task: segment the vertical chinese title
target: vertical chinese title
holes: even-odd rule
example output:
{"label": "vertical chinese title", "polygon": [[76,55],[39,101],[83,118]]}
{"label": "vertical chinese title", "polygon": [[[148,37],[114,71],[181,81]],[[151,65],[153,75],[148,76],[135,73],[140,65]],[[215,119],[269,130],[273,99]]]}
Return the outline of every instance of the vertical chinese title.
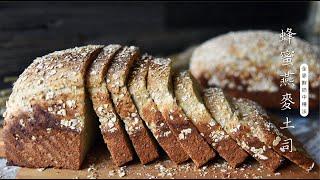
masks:
{"label": "vertical chinese title", "polygon": [[[284,47],[286,47],[286,49],[280,53],[280,55],[282,63],[282,70],[281,68],[282,73],[280,75],[281,79],[280,80],[280,87],[291,86],[292,89],[295,89],[295,84],[294,80],[295,76],[295,72],[291,71],[293,65],[294,53],[294,49],[290,48],[291,42],[296,34],[296,33],[292,32],[292,28],[287,28],[286,31],[281,30],[280,39],[281,43],[286,43]],[[291,105],[295,103],[293,99],[292,98],[292,94],[287,92],[282,93],[282,98],[280,103],[281,105],[281,111],[291,110]],[[292,152],[292,138],[286,138],[280,147],[280,151],[285,152],[287,151]],[[291,121],[290,121],[288,116],[286,116],[286,120],[287,121],[283,122],[284,126],[279,128],[284,129],[295,128],[295,126],[291,124],[293,122]]]}

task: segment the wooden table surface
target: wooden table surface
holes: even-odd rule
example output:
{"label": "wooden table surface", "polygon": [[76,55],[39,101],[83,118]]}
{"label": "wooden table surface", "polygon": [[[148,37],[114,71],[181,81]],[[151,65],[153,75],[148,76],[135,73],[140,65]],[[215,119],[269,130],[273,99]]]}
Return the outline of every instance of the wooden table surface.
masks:
{"label": "wooden table surface", "polygon": [[[108,151],[104,144],[98,142],[87,156],[87,157],[81,170],[77,171],[71,170],[65,170],[49,168],[47,169],[40,169],[20,168],[17,173],[16,178],[23,179],[37,178],[42,179],[52,178],[56,179],[71,178],[130,178],[172,178],[183,179],[188,178],[192,179],[213,178],[267,178],[276,179],[280,178],[285,179],[297,178],[318,179],[320,178],[319,166],[317,164],[315,169],[309,173],[303,170],[294,164],[289,162],[287,162],[275,173],[269,171],[261,166],[253,159],[249,159],[241,166],[235,169],[229,167],[223,159],[219,158],[216,159],[203,168],[197,169],[191,161],[178,166],[173,163],[164,156],[162,159],[148,165],[142,165],[136,161],[123,168],[118,168],[113,164]],[[0,157],[5,157],[4,150],[3,140],[0,135]],[[2,134],[2,129],[0,129],[0,133]]]}

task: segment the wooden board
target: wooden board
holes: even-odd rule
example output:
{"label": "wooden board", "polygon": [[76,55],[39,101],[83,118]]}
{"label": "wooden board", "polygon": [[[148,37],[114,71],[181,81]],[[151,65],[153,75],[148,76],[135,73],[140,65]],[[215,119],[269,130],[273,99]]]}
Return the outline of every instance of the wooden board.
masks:
{"label": "wooden board", "polygon": [[[297,178],[320,179],[320,176],[319,165],[312,171],[308,173],[292,163],[288,162],[281,167],[276,173],[271,172],[265,169],[261,166],[253,159],[249,159],[241,166],[235,169],[230,168],[223,159],[219,158],[216,159],[203,168],[198,169],[190,162],[177,166],[169,160],[163,159],[145,166],[136,161],[121,169],[117,167],[113,164],[105,145],[98,142],[88,155],[84,163],[82,170],[77,171],[48,168],[43,170],[39,169],[21,168],[18,172],[16,178],[19,179],[33,179],[37,178],[42,179],[54,178],[52,179],[75,178],[135,178],[179,178],[183,179],[188,178],[194,179],[209,178],[272,178],[294,179]],[[2,139],[0,136],[0,156],[4,158],[4,148]],[[0,129],[0,133],[2,134],[2,129]]]}
{"label": "wooden board", "polygon": [[[184,178],[182,179],[189,178],[193,179],[200,178],[274,178],[309,178],[316,179],[320,178],[319,173],[319,168],[309,173],[306,172],[292,163],[287,164],[280,169],[277,174],[270,172],[261,167],[255,160],[250,159],[242,166],[236,169],[228,168],[227,164],[224,160],[219,158],[208,165],[206,169],[197,169],[191,162],[181,165],[175,165],[169,160],[163,160],[152,163],[148,165],[144,166],[136,162],[126,166],[124,169],[125,173],[122,178]],[[53,169],[51,168],[40,171],[36,169],[23,168],[18,172],[17,177],[18,179],[33,178],[53,178],[57,179],[66,178],[88,178],[92,177],[101,178],[120,178],[121,173],[117,172],[121,169],[114,166],[104,145],[99,145],[98,151],[94,151],[89,154],[82,170],[78,171]],[[88,170],[90,165],[94,165],[92,171]]]}

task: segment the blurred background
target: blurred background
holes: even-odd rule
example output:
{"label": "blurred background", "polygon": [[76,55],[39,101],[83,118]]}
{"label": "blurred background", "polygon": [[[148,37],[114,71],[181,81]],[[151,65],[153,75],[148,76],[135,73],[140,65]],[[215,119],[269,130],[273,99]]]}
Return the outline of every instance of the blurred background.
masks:
{"label": "blurred background", "polygon": [[11,86],[1,81],[5,78],[18,75],[37,57],[56,50],[89,44],[104,44],[115,43],[135,45],[152,54],[165,56],[180,52],[191,46],[198,44],[217,35],[232,31],[244,29],[267,29],[277,31],[291,27],[301,37],[315,44],[319,42],[320,22],[320,2],[301,2],[279,3],[265,2],[227,3],[217,2],[213,3],[207,2],[200,3],[138,2],[16,2],[0,2],[0,87]]}
{"label": "blurred background", "polygon": [[230,3],[216,2],[203,2],[199,3],[191,2],[91,2],[36,2],[8,2],[0,2],[0,113],[11,90],[12,83],[23,70],[36,58],[57,50],[90,44],[106,44],[115,43],[138,46],[144,51],[157,56],[169,56],[175,59],[175,66],[179,68],[188,68],[188,60],[195,46],[215,36],[232,31],[254,29],[264,29],[276,31],[290,27],[300,37],[314,44],[319,44],[320,30],[320,2],[234,2]]}
{"label": "blurred background", "polygon": [[[264,29],[278,31],[291,27],[298,36],[314,44],[320,45],[320,2],[234,2],[230,3],[216,2],[204,2],[200,3],[182,2],[171,3],[167,2],[45,2],[23,2],[1,1],[0,6],[0,116],[4,111],[5,103],[11,92],[12,83],[23,70],[37,57],[58,50],[90,44],[103,44],[118,43],[126,45],[135,45],[154,55],[169,56],[178,59],[177,65],[187,69],[185,62],[191,54],[193,47],[213,37],[230,31],[254,29]],[[319,110],[315,120],[311,122],[297,117],[295,121],[301,123],[294,133],[299,135],[299,139],[304,142],[313,156],[320,162],[320,149]]]}

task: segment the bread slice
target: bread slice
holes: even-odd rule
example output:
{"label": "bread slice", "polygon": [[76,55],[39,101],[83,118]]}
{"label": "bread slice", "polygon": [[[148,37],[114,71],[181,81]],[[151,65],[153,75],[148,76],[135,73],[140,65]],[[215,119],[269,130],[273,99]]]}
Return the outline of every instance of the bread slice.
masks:
{"label": "bread slice", "polygon": [[85,76],[88,68],[91,63],[97,56],[103,46],[91,45],[54,52],[34,60],[32,64],[22,73],[14,85],[12,93],[8,101],[5,116],[5,124],[3,132],[5,146],[6,156],[10,164],[26,167],[38,168],[43,167],[52,167],[70,169],[80,169],[87,152],[94,140],[95,130],[98,129],[92,108],[88,97],[85,90]]}
{"label": "bread slice", "polygon": [[140,58],[140,54],[138,48],[132,46],[128,47],[125,47],[116,55],[111,64],[108,70],[106,80],[108,89],[111,94],[114,105],[117,112],[125,124],[125,128],[130,138],[134,148],[142,164],[148,163],[158,158],[159,154],[157,148],[157,146],[152,138],[148,132],[141,118],[140,117],[126,85],[129,72],[134,62]]}
{"label": "bread slice", "polygon": [[148,72],[149,62],[153,57],[145,55],[135,63],[134,68],[131,74],[128,82],[129,86],[129,90],[132,97],[136,106],[141,117],[144,121],[153,134],[153,135],[172,161],[178,164],[184,162],[189,159],[189,156],[185,153],[177,139],[168,126],[165,122],[163,117],[160,112],[151,98],[147,89],[147,76]]}
{"label": "bread slice", "polygon": [[[244,121],[250,126],[253,133],[259,140],[263,142],[268,146],[272,147],[277,153],[285,157],[307,171],[313,170],[315,163],[301,145],[297,142],[295,138],[291,137],[288,137],[282,132],[271,122],[270,118],[267,113],[260,105],[255,102],[248,99],[240,98],[233,98],[232,101],[236,108],[239,112],[242,117],[243,121]],[[283,150],[282,148],[286,143],[286,139],[289,144],[289,150]],[[291,141],[287,139],[292,139],[292,146],[290,145]],[[292,152],[289,152],[291,148]]]}
{"label": "bread slice", "polygon": [[190,73],[188,71],[184,71],[177,74],[174,78],[174,88],[175,96],[179,105],[197,128],[201,134],[205,139],[219,154],[222,157],[233,167],[235,167],[242,163],[249,155],[232,139],[214,119],[208,111],[205,106],[202,99],[200,86]]}
{"label": "bread slice", "polygon": [[157,58],[150,61],[149,71],[148,75],[147,84],[148,90],[152,98],[165,119],[165,120],[176,137],[178,137],[180,143],[183,148],[198,167],[203,165],[216,156],[214,151],[201,136],[196,128],[192,123],[187,117],[182,110],[178,105],[173,95],[172,78],[172,74],[171,61],[172,60],[168,59]]}
{"label": "bread slice", "polygon": [[118,166],[124,165],[134,159],[134,152],[132,151],[132,147],[125,131],[123,128],[119,118],[116,113],[110,96],[107,87],[105,80],[105,76],[108,68],[112,60],[117,52],[121,49],[121,45],[109,45],[104,47],[102,51],[94,61],[92,64],[88,74],[87,81],[87,86],[93,105],[95,111],[99,118],[100,124],[100,129],[103,136],[104,142],[106,143],[114,163]]}
{"label": "bread slice", "polygon": [[237,141],[238,145],[239,145],[258,161],[262,165],[270,170],[275,171],[281,164],[284,159],[279,155],[271,148],[266,145],[255,136],[250,127],[248,123],[239,117],[239,113],[235,110],[229,99],[225,95],[221,88],[209,88],[204,90],[204,100],[207,107],[212,115],[217,121],[232,138]]}

